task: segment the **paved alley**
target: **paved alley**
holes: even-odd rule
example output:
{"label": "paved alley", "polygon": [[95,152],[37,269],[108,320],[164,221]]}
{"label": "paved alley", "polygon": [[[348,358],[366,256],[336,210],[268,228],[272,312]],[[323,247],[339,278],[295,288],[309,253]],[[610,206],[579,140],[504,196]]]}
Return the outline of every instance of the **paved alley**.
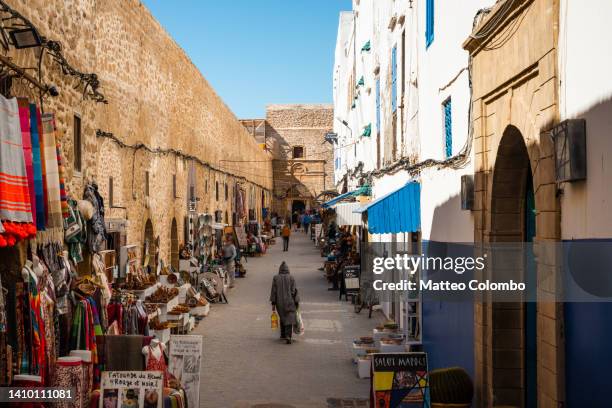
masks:
{"label": "paved alley", "polygon": [[[366,313],[355,314],[350,303],[338,301],[338,292],[328,291],[326,281],[319,270],[323,261],[314,245],[301,233],[293,233],[289,253],[282,252],[282,243],[279,238],[264,257],[248,259],[246,278],[237,280],[237,287],[230,292],[228,305],[214,305],[209,316],[203,320],[193,334],[202,334],[204,338],[204,361],[201,383],[201,407],[274,407],[281,408],[297,407],[364,406],[328,403],[328,399],[346,399],[368,398],[369,381],[357,378],[355,366],[351,362],[351,340],[357,336],[368,334],[375,324],[375,317],[369,320]],[[270,329],[271,308],[268,301],[272,279],[283,259],[287,262],[296,279],[301,299],[300,305],[306,329],[291,346],[279,341],[279,333]]]}

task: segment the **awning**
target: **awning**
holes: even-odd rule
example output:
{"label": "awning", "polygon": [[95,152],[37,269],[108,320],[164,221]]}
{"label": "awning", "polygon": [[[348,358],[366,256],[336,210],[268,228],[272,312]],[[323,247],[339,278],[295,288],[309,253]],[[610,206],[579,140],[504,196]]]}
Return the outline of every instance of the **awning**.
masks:
{"label": "awning", "polygon": [[333,206],[335,204],[348,197],[352,196],[352,191],[337,196],[330,200],[322,204],[323,209],[324,208],[329,208]]}
{"label": "awning", "polygon": [[360,214],[367,211],[368,217],[368,233],[377,234],[415,232],[420,230],[420,184],[414,181],[410,181],[399,189],[385,195],[353,211]]}
{"label": "awning", "polygon": [[356,190],[352,192],[352,195],[356,197],[359,196],[371,196],[371,189],[369,185],[368,184],[364,184],[356,189]]}
{"label": "awning", "polygon": [[339,226],[361,226],[362,224],[361,214],[355,213],[353,211],[362,205],[358,202],[350,202],[348,203],[340,203],[335,206],[336,216],[336,224]]}

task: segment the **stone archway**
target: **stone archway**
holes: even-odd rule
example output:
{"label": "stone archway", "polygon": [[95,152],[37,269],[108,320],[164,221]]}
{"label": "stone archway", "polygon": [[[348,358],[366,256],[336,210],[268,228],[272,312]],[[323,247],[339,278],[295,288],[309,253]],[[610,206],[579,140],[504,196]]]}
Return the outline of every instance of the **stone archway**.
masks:
{"label": "stone archway", "polygon": [[[157,250],[156,249],[156,242],[155,242],[153,225],[150,218],[148,218],[145,224],[143,242],[143,253],[142,257],[144,266],[150,266],[153,268],[155,267],[157,262],[156,257]],[[148,253],[148,262],[145,262],[145,258]]]}
{"label": "stone archway", "polygon": [[[492,331],[491,336],[492,365],[490,371],[494,405],[533,408],[537,406],[537,313],[535,303],[517,302],[494,303],[491,306]],[[532,242],[536,234],[535,225],[535,199],[529,153],[522,134],[515,126],[508,126],[503,133],[496,155],[491,194],[491,227],[489,238],[492,243],[509,243]],[[512,275],[527,280],[527,271],[535,271],[535,265],[517,259],[511,261]]]}
{"label": "stone archway", "polygon": [[179,247],[178,228],[176,218],[173,218],[171,223],[170,246],[171,244],[170,251],[170,264],[175,271],[179,271]]}

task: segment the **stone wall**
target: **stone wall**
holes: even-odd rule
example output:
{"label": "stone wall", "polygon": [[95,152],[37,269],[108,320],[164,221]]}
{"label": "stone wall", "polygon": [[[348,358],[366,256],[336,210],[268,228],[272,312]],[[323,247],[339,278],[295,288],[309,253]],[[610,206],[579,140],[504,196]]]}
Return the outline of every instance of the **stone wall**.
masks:
{"label": "stone wall", "polygon": [[[556,189],[552,142],[546,132],[559,120],[559,108],[557,55],[559,2],[555,0],[518,0],[503,13],[505,3],[499,3],[476,29],[474,34],[489,33],[469,38],[464,45],[472,57],[473,115],[475,165],[475,242],[519,242],[527,240],[526,221],[526,197],[528,189],[532,189],[534,200],[535,233],[534,242],[560,241],[560,209]],[[475,306],[475,345],[477,406],[507,405],[520,407],[527,406],[525,374],[532,371],[526,363],[527,339],[526,307],[524,303],[510,304],[480,303]],[[563,314],[561,305],[539,301],[536,314],[537,334],[532,334],[537,345],[537,406],[560,406],[564,404],[564,363]],[[559,267],[556,256],[543,250],[537,256],[538,297],[557,292],[560,284],[554,272]]]}
{"label": "stone wall", "polygon": [[[332,145],[324,141],[324,135],[333,130],[333,105],[319,104],[294,104],[290,105],[268,105],[266,113],[266,137],[271,150],[274,161],[273,169],[274,179],[274,194],[276,198],[273,209],[284,215],[291,209],[291,201],[296,200],[302,200],[308,206],[313,204],[314,198],[324,190],[334,189],[333,178],[333,154]],[[304,154],[302,158],[293,159],[293,149],[296,145],[303,147]]]}
{"label": "stone wall", "polygon": [[[108,199],[109,181],[113,177],[115,208],[110,208],[107,201],[107,217],[128,219],[127,242],[142,243],[145,223],[149,217],[153,222],[154,236],[160,236],[162,259],[168,260],[170,252],[170,229],[173,217],[178,221],[179,238],[181,242],[188,192],[187,177],[190,163],[173,154],[161,155],[120,147],[111,140],[95,136],[98,129],[112,133],[128,145],[142,143],[153,148],[177,149],[210,164],[212,169],[195,163],[198,211],[227,211],[231,222],[234,186],[240,183],[260,199],[263,189],[271,189],[272,164],[268,156],[245,130],[183,51],[138,0],[8,0],[9,4],[33,23],[44,37],[61,41],[66,59],[76,68],[84,72],[96,72],[101,82],[101,91],[109,101],[106,105],[82,99],[82,88],[74,89],[75,79],[62,74],[58,66],[47,56],[43,61],[43,81],[57,86],[61,96],[45,99],[44,109],[57,115],[58,136],[67,162],[68,191],[79,198],[86,180],[96,180],[104,197]],[[82,122],[83,154],[83,172],[74,172],[73,115],[80,115]],[[9,54],[19,66],[31,67],[37,65],[34,50],[12,50]],[[13,95],[37,97],[36,93],[20,85],[14,85]],[[149,197],[144,196],[145,174],[149,171]],[[261,213],[261,200],[246,204]],[[215,196],[215,181],[221,185],[218,201]],[[173,193],[172,175],[176,175],[176,198]],[[229,199],[225,200],[224,187],[228,183]]]}

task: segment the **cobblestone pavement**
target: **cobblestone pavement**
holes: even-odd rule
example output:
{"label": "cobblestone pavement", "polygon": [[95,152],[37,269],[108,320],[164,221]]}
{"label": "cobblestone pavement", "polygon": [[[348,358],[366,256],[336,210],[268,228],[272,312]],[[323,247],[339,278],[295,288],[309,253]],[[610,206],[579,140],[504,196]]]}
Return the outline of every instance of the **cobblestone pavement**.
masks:
{"label": "cobblestone pavement", "polygon": [[[369,391],[369,381],[357,377],[356,368],[351,361],[351,342],[353,338],[370,333],[377,322],[377,315],[368,320],[366,313],[355,314],[350,303],[338,300],[338,292],[331,292],[319,268],[323,261],[314,245],[302,233],[296,232],[292,234],[289,252],[283,252],[280,238],[264,257],[248,258],[246,278],[237,280],[237,286],[229,292],[229,304],[212,305],[211,312],[192,333],[204,336],[204,361],[201,382],[201,407],[254,408],[294,408],[363,407]],[[300,305],[306,330],[291,346],[278,340],[279,333],[270,329],[271,310],[268,300],[272,278],[283,260],[287,262],[296,279],[301,299]]]}

